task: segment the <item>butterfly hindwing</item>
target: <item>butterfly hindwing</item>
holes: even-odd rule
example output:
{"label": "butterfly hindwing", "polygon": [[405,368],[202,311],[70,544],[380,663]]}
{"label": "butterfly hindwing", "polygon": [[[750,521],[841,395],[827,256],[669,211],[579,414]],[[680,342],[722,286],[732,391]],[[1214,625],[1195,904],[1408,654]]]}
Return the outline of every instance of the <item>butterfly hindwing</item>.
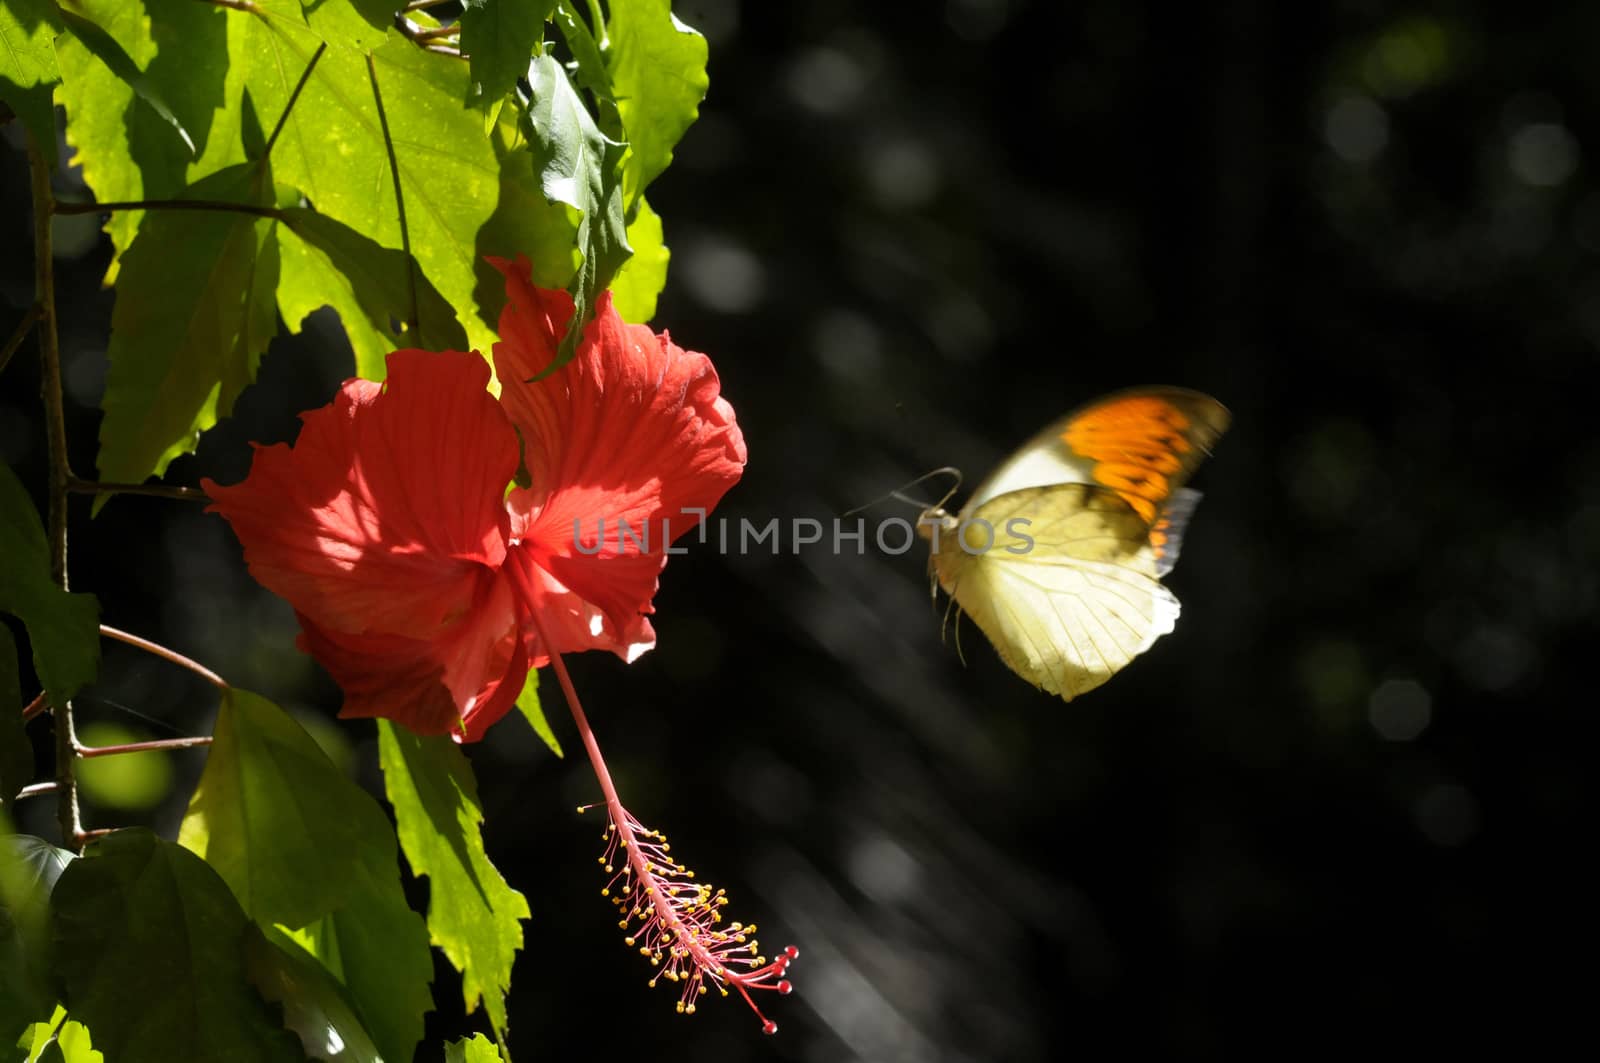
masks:
{"label": "butterfly hindwing", "polygon": [[1150,542],[1150,527],[1143,515],[1117,490],[1085,483],[1066,483],[1007,492],[962,512],[963,532],[946,532],[932,557],[940,583],[989,638],[1009,667],[1038,687],[1069,700],[1100,685],[1174,626],[1179,603],[1158,580],[1159,559]]}

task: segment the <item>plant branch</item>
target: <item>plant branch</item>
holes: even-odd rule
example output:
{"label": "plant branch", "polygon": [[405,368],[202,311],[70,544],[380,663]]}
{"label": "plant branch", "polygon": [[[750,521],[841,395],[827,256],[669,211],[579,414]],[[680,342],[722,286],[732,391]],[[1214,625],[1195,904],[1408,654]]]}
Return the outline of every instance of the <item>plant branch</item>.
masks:
{"label": "plant branch", "polygon": [[102,624],[99,631],[102,635],[134,646],[186,669],[194,673],[224,691],[231,689],[228,683],[215,673],[189,658],[175,651],[161,645],[124,631]]}
{"label": "plant branch", "polygon": [[0,351],[0,372],[2,372],[33,326],[39,320],[40,314],[39,306],[35,304],[28,309]]}
{"label": "plant branch", "polygon": [[74,477],[69,481],[68,490],[76,493],[105,494],[126,494],[178,499],[187,501],[210,502],[209,496],[197,488],[175,485],[88,481]]}
{"label": "plant branch", "polygon": [[194,736],[177,738],[153,740],[94,747],[79,744],[74,747],[77,756],[87,759],[131,753],[177,749],[183,749],[210,745],[213,741],[212,736]]}
{"label": "plant branch", "polygon": [[76,203],[63,202],[55,204],[55,213],[72,215],[110,212],[121,210],[180,210],[234,212],[281,219],[284,213],[277,208],[237,202],[193,199],[168,199],[164,200],[148,200]]}
{"label": "plant branch", "polygon": [[47,691],[41,691],[31,702],[22,709],[21,716],[24,724],[39,715],[48,708]]}
{"label": "plant branch", "polygon": [[[52,168],[30,132],[28,136],[34,233],[35,302],[41,362],[41,396],[46,418],[49,461],[48,526],[52,581],[63,590],[68,589],[67,548],[67,486],[72,477],[67,446],[53,279],[52,222],[55,204],[51,188]],[[74,773],[75,734],[70,700],[54,708],[57,798],[57,818],[64,845],[74,845],[81,828]]]}
{"label": "plant branch", "polygon": [[405,256],[409,314],[408,328],[413,338],[418,334],[420,318],[416,279],[415,261],[412,254],[400,172],[379,84],[375,65],[372,55],[368,53],[366,60],[371,85],[391,171],[402,243],[402,250]]}
{"label": "plant branch", "polygon": [[270,156],[272,149],[294,108],[305,85],[327,48],[326,42],[322,42],[312,56],[294,88],[264,148],[263,157]]}
{"label": "plant branch", "polygon": [[19,801],[25,799],[57,792],[59,784],[53,780],[28,785],[24,787],[16,794],[15,799]]}
{"label": "plant branch", "polygon": [[408,11],[419,10],[442,5],[451,0],[412,0],[405,4],[403,10]]}

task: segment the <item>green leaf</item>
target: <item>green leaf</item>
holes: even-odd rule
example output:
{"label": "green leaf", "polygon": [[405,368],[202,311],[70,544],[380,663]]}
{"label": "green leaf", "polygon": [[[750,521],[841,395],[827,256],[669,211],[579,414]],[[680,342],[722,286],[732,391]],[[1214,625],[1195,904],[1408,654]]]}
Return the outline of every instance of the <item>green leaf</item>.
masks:
{"label": "green leaf", "polygon": [[52,896],[56,970],[68,1012],[92,1030],[99,1049],[118,1063],[290,1061],[302,1058],[294,1038],[279,1026],[268,1007],[246,982],[243,947],[248,920],[217,873],[191,852],[142,828],[117,831],[94,844],[62,873]]}
{"label": "green leaf", "polygon": [[62,706],[97,675],[99,662],[98,603],[92,594],[63,592],[50,577],[50,553],[44,531],[27,492],[9,468],[0,464],[0,610],[20,617],[27,631],[36,672],[55,706]]}
{"label": "green leaf", "polygon": [[64,868],[74,855],[31,835],[0,835],[0,1045],[13,1045],[26,1026],[49,1016],[57,998],[50,981],[51,945],[49,926],[51,893]]}
{"label": "green leaf", "polygon": [[670,253],[664,242],[664,233],[661,219],[651,208],[647,200],[640,197],[635,215],[627,230],[628,240],[634,251],[633,256],[621,267],[611,285],[615,309],[624,320],[633,323],[646,323],[654,317],[658,298],[665,286]]}
{"label": "green leaf", "polygon": [[501,1063],[502,1058],[494,1043],[481,1034],[475,1034],[469,1038],[445,1044],[445,1063]]}
{"label": "green leaf", "polygon": [[379,750],[387,794],[395,812],[400,843],[415,874],[430,878],[428,926],[432,939],[462,975],[465,1006],[471,1012],[481,998],[493,1025],[503,1038],[506,1027],[505,997],[516,953],[524,941],[520,921],[530,915],[524,896],[510,888],[486,856],[480,829],[483,818],[470,765],[449,737],[422,738],[386,720],[379,720]]}
{"label": "green leaf", "polygon": [[538,671],[530,669],[523,688],[516,702],[516,707],[532,727],[536,734],[557,757],[563,757],[564,754],[542,710],[538,690]]}
{"label": "green leaf", "polygon": [[[240,135],[242,96],[237,86],[229,93],[228,17],[220,7],[199,3],[155,3],[149,10],[138,0],[73,0],[74,25],[97,46],[95,51],[70,32],[56,42],[63,82],[56,95],[67,111],[66,135],[85,180],[101,202],[175,197],[188,183],[245,159]],[[113,242],[115,255],[106,282],[115,277],[120,256],[131,243],[144,215],[143,211],[113,211],[105,227]],[[98,27],[102,39],[81,29],[86,22]]]}
{"label": "green leaf", "polygon": [[[112,333],[107,354],[110,361],[97,465],[104,480],[137,482],[163,473],[173,458],[194,451],[200,433],[230,413],[236,397],[253,379],[261,356],[276,329],[274,295],[279,275],[278,247],[272,218],[234,211],[170,210],[149,215],[125,254],[112,317]],[[275,206],[275,190],[267,166],[246,162],[203,179],[185,191],[182,198],[237,203],[265,209]]]}
{"label": "green leaf", "polygon": [[0,7],[0,96],[22,120],[52,166],[56,160],[56,141],[52,91],[61,81],[54,41],[62,30],[59,14],[52,0],[6,0]]}
{"label": "green leaf", "polygon": [[18,706],[23,705],[16,645],[9,628],[0,622],[0,809],[9,806],[19,791],[31,782],[34,769],[34,760],[31,742],[26,733]]}
{"label": "green leaf", "polygon": [[[321,55],[272,151],[275,177],[300,189],[315,209],[388,248],[404,247],[388,151],[391,141],[398,170],[410,248],[426,277],[460,316],[471,347],[487,351],[495,335],[467,310],[473,303],[477,233],[493,211],[498,197],[500,165],[477,112],[463,108],[469,70],[461,61],[423,50],[399,36],[373,52],[372,61],[385,109],[381,118],[365,56],[332,48]],[[229,12],[244,24],[239,62],[248,68],[250,90],[262,114],[279,115],[321,43],[314,35],[284,19],[243,12]]]}
{"label": "green leaf", "polygon": [[[285,227],[279,231],[281,263],[277,300],[284,321],[298,324],[314,310],[328,304],[339,314],[356,355],[356,375],[373,381],[385,378],[385,355],[399,348],[416,347],[432,350],[466,350],[468,341],[454,311],[415,263],[398,249],[386,248],[338,221],[304,208],[289,208],[282,213]],[[403,326],[411,315],[411,283],[415,283],[419,326],[414,334]]]}
{"label": "green leaf", "polygon": [[471,89],[466,101],[483,107],[497,101],[511,91],[517,80],[527,74],[530,58],[542,39],[544,25],[556,0],[465,0],[459,22],[462,51],[470,57]]}
{"label": "green leaf", "polygon": [[305,23],[322,39],[332,45],[368,52],[381,46],[392,26],[395,11],[404,6],[403,0],[302,0]]}
{"label": "green leaf", "polygon": [[[148,811],[161,803],[172,789],[174,774],[171,752],[164,750],[146,750],[137,752],[80,760],[76,772],[80,795],[103,809],[125,811]],[[145,731],[109,721],[95,721],[82,726],[77,733],[81,743],[90,746],[124,745],[151,740],[153,736]]]}
{"label": "green leaf", "polygon": [[118,41],[99,25],[69,8],[61,13],[73,37],[95,56],[115,75],[124,82],[163,120],[168,124],[191,156],[196,155],[196,144],[181,120],[166,102],[161,86],[149,78]]}
{"label": "green leaf", "polygon": [[431,960],[424,922],[406,903],[401,885],[394,832],[377,801],[338,771],[309,734],[278,706],[248,691],[234,688],[225,693],[204,772],[179,832],[179,842],[207,860],[229,884],[246,913],[263,926],[278,924],[299,932],[295,938],[347,987],[365,1025],[388,1059],[409,1059],[423,1031],[423,1016],[431,1007]]}
{"label": "green leaf", "polygon": [[381,1063],[383,1058],[337,980],[312,956],[280,932],[270,929],[264,933],[253,927],[245,934],[245,975],[265,1000],[282,1007],[285,1027],[297,1035],[308,1058],[336,1063]]}
{"label": "green leaf", "polygon": [[674,147],[696,119],[709,84],[706,68],[708,49],[705,38],[673,16],[669,0],[612,0],[607,30],[608,45],[605,54],[614,93],[631,150],[624,168],[623,186],[628,215],[632,217],[646,188],[672,161]]}
{"label": "green leaf", "polygon": [[482,321],[495,330],[505,303],[505,277],[485,260],[491,255],[512,259],[519,255],[528,256],[534,284],[548,288],[565,288],[573,280],[580,258],[576,248],[579,214],[563,204],[547,200],[526,154],[518,107],[503,107],[490,136],[500,165],[499,196],[494,212],[478,234],[477,284],[473,295]]}
{"label": "green leaf", "polygon": [[571,359],[584,329],[593,318],[595,301],[631,253],[626,237],[619,164],[626,146],[604,136],[572,87],[559,63],[547,54],[536,59],[530,70],[532,100],[529,111],[529,145],[543,192],[549,200],[567,204],[583,214],[576,236],[583,261],[568,289],[574,298],[575,312],[555,360],[544,371],[545,376]]}
{"label": "green leaf", "polygon": [[104,1056],[93,1048],[89,1031],[82,1024],[67,1018],[65,1009],[58,1007],[48,1020],[34,1024],[27,1029],[18,1043],[27,1049],[26,1063],[104,1063]]}

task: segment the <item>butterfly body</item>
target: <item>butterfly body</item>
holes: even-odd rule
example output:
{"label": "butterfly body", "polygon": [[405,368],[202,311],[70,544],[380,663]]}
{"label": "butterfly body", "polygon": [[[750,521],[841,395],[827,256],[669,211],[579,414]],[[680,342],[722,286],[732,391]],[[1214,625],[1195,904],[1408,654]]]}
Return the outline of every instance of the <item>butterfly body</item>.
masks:
{"label": "butterfly body", "polygon": [[1039,688],[1068,700],[1099,686],[1174,627],[1180,603],[1159,580],[1176,562],[1184,528],[1200,495],[1182,486],[1228,424],[1227,410],[1206,395],[1178,388],[1141,388],[1094,400],[1046,428],[983,481],[957,515],[936,506],[923,513],[918,527],[931,546],[930,567],[937,583],[984,632],[1009,667]]}

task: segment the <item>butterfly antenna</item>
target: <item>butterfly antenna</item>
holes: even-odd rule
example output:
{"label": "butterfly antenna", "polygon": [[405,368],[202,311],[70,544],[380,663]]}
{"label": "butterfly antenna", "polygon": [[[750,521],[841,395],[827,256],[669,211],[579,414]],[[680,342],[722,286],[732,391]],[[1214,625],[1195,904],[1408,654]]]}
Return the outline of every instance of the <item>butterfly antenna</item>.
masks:
{"label": "butterfly antenna", "polygon": [[[941,507],[959,490],[963,476],[958,468],[947,466],[933,470],[918,477],[874,500],[845,512],[841,517],[849,517],[891,499],[903,502],[915,506],[920,510]],[[903,493],[908,490],[935,476],[951,476],[954,482],[952,486],[939,502],[932,505]]]}

